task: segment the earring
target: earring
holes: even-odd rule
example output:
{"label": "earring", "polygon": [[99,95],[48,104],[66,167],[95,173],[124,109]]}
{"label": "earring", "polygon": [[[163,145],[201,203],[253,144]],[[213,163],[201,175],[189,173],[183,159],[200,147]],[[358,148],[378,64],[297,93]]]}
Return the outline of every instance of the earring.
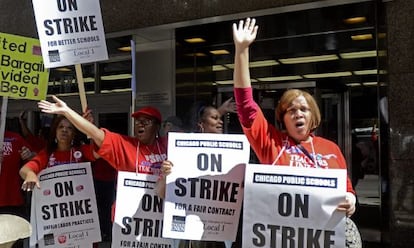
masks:
{"label": "earring", "polygon": [[56,137],[54,140],[57,145],[58,141]]}

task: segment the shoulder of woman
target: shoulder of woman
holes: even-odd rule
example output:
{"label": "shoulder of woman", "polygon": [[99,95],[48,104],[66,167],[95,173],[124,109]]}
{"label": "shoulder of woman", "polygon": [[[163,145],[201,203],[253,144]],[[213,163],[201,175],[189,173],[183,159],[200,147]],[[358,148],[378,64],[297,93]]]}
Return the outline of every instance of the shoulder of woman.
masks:
{"label": "shoulder of woman", "polygon": [[314,145],[321,144],[321,143],[325,145],[329,145],[331,146],[338,147],[338,145],[334,142],[333,141],[326,138],[325,138],[318,136],[313,136],[313,141]]}

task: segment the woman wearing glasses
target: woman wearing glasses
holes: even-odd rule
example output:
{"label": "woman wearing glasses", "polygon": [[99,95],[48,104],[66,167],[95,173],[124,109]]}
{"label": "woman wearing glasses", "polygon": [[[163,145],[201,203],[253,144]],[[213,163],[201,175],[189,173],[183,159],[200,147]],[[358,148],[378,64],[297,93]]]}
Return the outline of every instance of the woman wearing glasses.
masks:
{"label": "woman wearing glasses", "polygon": [[[282,96],[276,108],[276,116],[278,121],[283,124],[283,130],[278,130],[267,122],[260,108],[253,99],[249,68],[249,45],[255,40],[258,28],[255,19],[248,18],[233,25],[233,33],[235,48],[234,91],[239,119],[244,132],[261,163],[317,168],[335,168],[348,169],[345,160],[338,146],[329,140],[314,135],[313,131],[319,126],[321,119],[319,108],[314,98],[307,92],[296,89],[287,90]],[[338,210],[345,212],[347,216],[351,216],[355,211],[355,192],[348,177],[346,200],[338,206]]]}
{"label": "woman wearing glasses", "polygon": [[[253,98],[249,67],[249,47],[256,38],[258,27],[255,19],[247,18],[245,21],[241,20],[233,25],[233,36],[235,48],[234,79],[234,92],[238,113],[239,120],[251,146],[261,163],[266,164],[328,169],[347,169],[346,161],[339,147],[333,142],[318,136],[313,133],[320,123],[321,119],[319,108],[314,98],[307,92],[297,89],[289,89],[282,95],[276,108],[276,119],[283,124],[283,130],[279,130],[267,122],[260,108]],[[356,196],[351,181],[348,176],[346,197],[337,207],[337,211],[343,212],[349,218],[355,211]],[[354,236],[346,235],[346,247],[361,247],[359,233],[355,232]],[[347,218],[347,225],[352,226],[352,222]],[[347,228],[347,234],[352,229]]]}

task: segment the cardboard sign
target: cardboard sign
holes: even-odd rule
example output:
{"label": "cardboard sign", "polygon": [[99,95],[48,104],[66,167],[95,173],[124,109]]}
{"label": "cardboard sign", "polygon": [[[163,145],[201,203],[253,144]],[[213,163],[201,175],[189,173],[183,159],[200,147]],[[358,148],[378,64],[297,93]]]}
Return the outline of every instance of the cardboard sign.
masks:
{"label": "cardboard sign", "polygon": [[60,247],[64,248],[77,247],[91,247],[92,243],[101,241],[101,238],[98,213],[90,163],[75,163],[46,168],[39,173],[40,189],[35,188],[32,197],[32,211],[31,222],[36,231],[32,233],[38,237],[31,240],[36,240],[40,248],[43,247]]}
{"label": "cardboard sign", "polygon": [[129,172],[119,172],[118,174],[116,210],[112,233],[112,248],[137,247],[173,247],[173,239],[162,238],[163,216],[163,200],[157,196],[154,189],[158,176],[152,175]]}
{"label": "cardboard sign", "polygon": [[23,99],[39,100],[43,100],[46,98],[49,75],[49,71],[45,68],[41,54],[41,52],[39,40],[0,32],[0,95]]}
{"label": "cardboard sign", "polygon": [[99,0],[33,0],[33,5],[36,21],[38,33],[41,44],[45,67],[50,68],[98,61],[108,59],[103,23],[101,15],[100,4]]}
{"label": "cardboard sign", "polygon": [[168,158],[174,165],[171,173],[166,180],[167,186],[166,190],[163,233],[164,237],[180,239],[222,241],[234,241],[236,237],[244,191],[243,185],[245,166],[248,162],[250,154],[250,146],[245,136],[237,134],[187,133],[176,133],[170,132],[168,139]]}
{"label": "cardboard sign", "polygon": [[291,247],[345,247],[345,212],[335,211],[339,203],[345,201],[346,183],[346,169],[322,169],[250,164],[246,167],[245,192],[243,211],[243,247],[272,247],[276,248]]}

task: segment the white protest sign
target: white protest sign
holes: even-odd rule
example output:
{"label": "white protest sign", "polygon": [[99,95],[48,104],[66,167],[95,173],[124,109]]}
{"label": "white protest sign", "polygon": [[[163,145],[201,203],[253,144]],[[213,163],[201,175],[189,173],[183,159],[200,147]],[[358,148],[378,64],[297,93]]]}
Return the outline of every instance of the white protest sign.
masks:
{"label": "white protest sign", "polygon": [[40,189],[35,188],[32,197],[32,206],[35,220],[30,222],[35,223],[38,244],[40,248],[45,247],[60,247],[64,248],[75,247],[91,247],[92,243],[101,241],[98,213],[90,163],[75,163],[50,167],[43,170],[38,174],[41,187]]}
{"label": "white protest sign", "polygon": [[269,247],[273,248],[292,247],[345,247],[345,213],[336,211],[338,203],[345,201],[346,183],[346,169],[322,169],[264,165],[249,164],[246,168],[244,205],[243,210],[243,247]]}
{"label": "white protest sign", "polygon": [[37,27],[38,35],[40,40],[43,60],[46,68],[51,68],[63,66],[93,62],[108,59],[104,30],[99,0],[32,0]]}
{"label": "white protest sign", "polygon": [[117,201],[115,216],[112,233],[112,248],[131,247],[172,247],[174,240],[162,238],[163,214],[163,200],[157,196],[154,189],[158,176],[128,172],[118,172]]}
{"label": "white protest sign", "polygon": [[189,133],[176,133],[170,132],[168,139],[168,159],[174,164],[171,174],[167,176],[167,183],[164,214],[164,221],[163,236],[178,239],[224,241],[228,240],[235,241],[243,196],[243,183],[245,166],[249,161],[250,146],[245,136],[237,134],[215,134],[205,133],[201,134]]}

